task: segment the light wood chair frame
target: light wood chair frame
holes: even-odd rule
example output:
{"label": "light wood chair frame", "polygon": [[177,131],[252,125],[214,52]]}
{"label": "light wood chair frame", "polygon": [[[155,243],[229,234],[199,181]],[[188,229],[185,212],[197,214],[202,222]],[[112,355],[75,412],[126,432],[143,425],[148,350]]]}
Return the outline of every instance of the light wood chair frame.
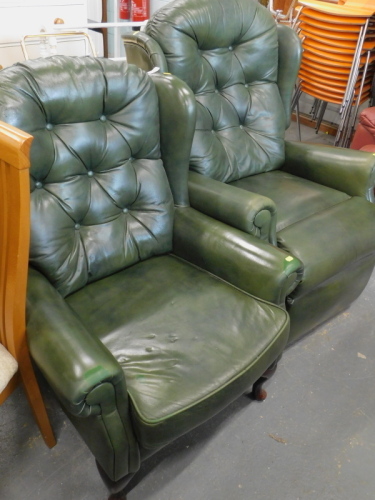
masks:
{"label": "light wood chair frame", "polygon": [[33,137],[26,133],[0,121],[0,256],[0,341],[16,359],[19,365],[19,376],[23,384],[28,401],[45,442],[49,447],[53,447],[56,443],[32,364],[27,344],[26,331],[26,298],[30,235],[30,204],[29,153]]}

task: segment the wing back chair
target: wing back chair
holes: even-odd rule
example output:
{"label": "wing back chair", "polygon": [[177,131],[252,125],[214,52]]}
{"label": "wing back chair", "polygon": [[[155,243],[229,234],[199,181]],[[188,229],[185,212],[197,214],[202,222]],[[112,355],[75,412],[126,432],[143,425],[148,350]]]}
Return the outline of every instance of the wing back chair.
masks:
{"label": "wing back chair", "polygon": [[[346,308],[363,290],[373,270],[375,259],[375,207],[372,203],[375,174],[373,156],[338,148],[284,141],[284,135],[291,118],[290,104],[301,58],[300,41],[295,32],[286,26],[277,26],[270,12],[254,0],[176,0],[157,11],[148,23],[144,31],[124,38],[129,62],[145,61],[147,51],[151,54],[150,67],[156,59],[156,43],[159,44],[158,65],[186,82],[195,95],[197,106],[196,128],[191,152],[189,186],[191,206],[236,228],[265,239],[301,260],[304,265],[304,273],[300,284],[286,299],[291,321],[290,342]],[[222,184],[220,194],[216,187],[218,183]]]}
{"label": "wing back chair", "polygon": [[[0,72],[0,117],[3,128],[16,127],[33,136],[30,154],[30,252],[27,298],[27,339],[31,355],[95,457],[103,478],[112,491],[119,491],[139,468],[142,460],[172,440],[205,421],[254,385],[256,398],[263,399],[261,383],[280,355],[288,339],[289,323],[287,312],[278,306],[299,281],[301,263],[286,253],[190,208],[187,188],[188,163],[195,122],[195,98],[180,79],[165,74],[151,77],[137,67],[104,59],[55,57],[16,64]],[[29,226],[23,218],[23,228],[28,238]]]}

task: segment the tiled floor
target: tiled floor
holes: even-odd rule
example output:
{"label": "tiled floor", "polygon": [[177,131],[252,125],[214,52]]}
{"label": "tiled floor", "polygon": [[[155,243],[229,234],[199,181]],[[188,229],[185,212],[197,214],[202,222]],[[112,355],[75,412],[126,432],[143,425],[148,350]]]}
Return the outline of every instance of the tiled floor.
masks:
{"label": "tiled floor", "polygon": [[[268,385],[268,398],[261,404],[242,397],[214,419],[180,439],[147,461],[131,485],[128,500],[374,500],[375,482],[375,400],[373,396],[375,376],[375,273],[362,295],[348,310],[286,350],[275,375]],[[0,500],[105,500],[108,496],[96,470],[93,458],[49,391],[44,387],[48,408],[58,440],[57,446],[50,451],[44,444],[33,421],[22,391],[18,389],[0,408]],[[313,130],[303,127],[303,139],[312,142],[329,142],[333,139],[324,135],[316,136]],[[294,139],[295,125],[287,136]]]}

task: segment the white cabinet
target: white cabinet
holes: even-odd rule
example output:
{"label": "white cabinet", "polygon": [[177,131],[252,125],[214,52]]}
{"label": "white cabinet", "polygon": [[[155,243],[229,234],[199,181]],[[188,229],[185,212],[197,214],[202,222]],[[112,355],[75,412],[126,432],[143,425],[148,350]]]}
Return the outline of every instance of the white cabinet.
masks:
{"label": "white cabinet", "polygon": [[[23,61],[24,57],[20,43],[21,38],[25,35],[38,33],[42,30],[49,31],[53,31],[54,20],[58,18],[62,19],[66,25],[73,25],[87,22],[87,0],[0,0],[0,64],[4,67],[8,66],[18,61]],[[65,53],[69,55],[82,55],[87,51],[85,41],[81,38],[76,38],[59,45],[59,52]],[[28,52],[31,58],[39,57],[40,53],[40,46],[39,41],[28,42]]]}

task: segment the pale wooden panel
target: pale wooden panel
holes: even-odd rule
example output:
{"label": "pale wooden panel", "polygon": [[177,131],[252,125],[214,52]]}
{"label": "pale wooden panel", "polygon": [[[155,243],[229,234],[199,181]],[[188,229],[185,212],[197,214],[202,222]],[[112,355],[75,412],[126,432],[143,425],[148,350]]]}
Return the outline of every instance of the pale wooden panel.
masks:
{"label": "pale wooden panel", "polygon": [[[19,365],[19,373],[28,399],[35,418],[47,445],[51,447],[56,443],[31,362],[26,339],[26,324],[25,320],[27,279],[29,252],[30,228],[30,205],[29,152],[33,137],[7,124],[0,122],[0,297],[0,338],[2,343],[17,360]],[[12,380],[9,387],[5,388],[5,394],[9,394],[16,381]]]}

